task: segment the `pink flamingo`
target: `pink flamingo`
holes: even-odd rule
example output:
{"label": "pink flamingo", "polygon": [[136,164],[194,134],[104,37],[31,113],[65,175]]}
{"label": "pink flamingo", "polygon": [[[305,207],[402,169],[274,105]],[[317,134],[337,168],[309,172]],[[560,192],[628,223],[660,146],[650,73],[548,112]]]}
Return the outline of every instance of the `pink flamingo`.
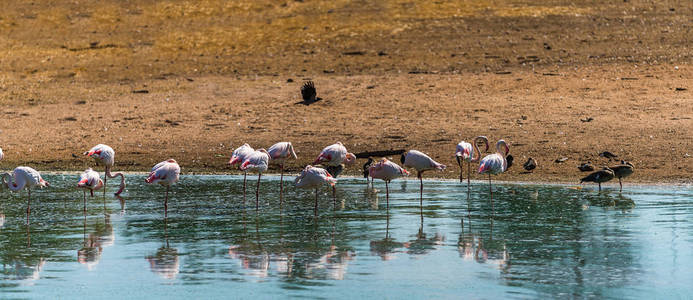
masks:
{"label": "pink flamingo", "polygon": [[241,171],[245,171],[249,169],[258,171],[258,179],[256,187],[256,211],[259,207],[259,194],[260,182],[261,176],[263,172],[267,171],[270,159],[269,153],[264,149],[259,149],[248,155],[240,167]]}
{"label": "pink flamingo", "polygon": [[165,218],[167,218],[167,204],[169,191],[172,184],[176,183],[179,179],[180,171],[180,167],[178,163],[173,159],[168,159],[157,164],[152,168],[150,174],[145,180],[148,184],[154,184],[158,183],[166,186],[166,193],[164,207],[165,205]]}
{"label": "pink flamingo", "polygon": [[338,181],[328,173],[325,169],[308,165],[301,171],[299,176],[294,180],[296,188],[307,188],[305,189],[314,188],[315,190],[315,199],[314,214],[317,215],[318,205],[318,188],[325,183],[329,183],[332,187]]}
{"label": "pink flamingo", "polygon": [[283,197],[283,178],[284,164],[286,159],[292,156],[295,159],[297,159],[297,155],[295,154],[294,149],[291,142],[280,142],[273,145],[267,150],[271,158],[271,162],[280,166],[280,204]]}
{"label": "pink flamingo", "polygon": [[[485,156],[481,161],[478,171],[479,174],[487,173],[489,177],[489,187],[492,209],[493,211],[492,185],[491,187],[491,174],[495,174],[494,175],[502,173],[506,171],[508,166],[507,162],[506,157],[509,152],[509,148],[506,142],[502,139],[497,142],[496,147],[496,153]],[[501,152],[501,147],[504,147],[504,152]]]}
{"label": "pink flamingo", "polygon": [[373,165],[369,169],[369,175],[373,178],[381,179],[385,181],[386,185],[386,194],[387,208],[389,211],[389,190],[388,183],[392,180],[404,176],[408,176],[409,172],[398,165],[392,162],[385,158],[384,157],[381,161]]}
{"label": "pink flamingo", "polygon": [[[340,141],[333,144],[324,148],[316,159],[312,164],[321,164],[328,167],[336,167],[342,164],[349,165],[354,164],[356,160],[356,156],[352,153],[349,153],[346,148]],[[333,198],[336,198],[336,189],[333,185]],[[330,175],[337,176],[337,174],[332,174]]]}
{"label": "pink flamingo", "polygon": [[478,143],[481,141],[486,145],[486,149],[483,151],[488,151],[489,147],[489,143],[487,137],[483,136],[478,136],[473,140],[473,144],[462,141],[457,145],[456,149],[455,156],[457,163],[460,168],[460,182],[464,181],[463,180],[463,174],[462,161],[466,161],[468,165],[468,175],[467,179],[468,195],[468,210],[471,210],[469,199],[470,195],[470,191],[471,165],[472,162],[478,162],[481,158],[481,152],[478,147]]}
{"label": "pink flamingo", "polygon": [[[247,157],[255,151],[252,147],[246,143],[233,151],[231,159],[229,160],[229,164],[233,166],[237,164],[240,168],[240,166]],[[244,203],[246,196],[246,183],[247,173],[248,172],[244,171],[243,191],[244,199]]]}
{"label": "pink flamingo", "polygon": [[124,175],[119,172],[111,175],[111,169],[114,165],[115,152],[110,146],[103,144],[98,144],[83,154],[93,158],[97,163],[105,166],[104,189],[104,200],[106,193],[106,184],[108,178],[114,178],[119,176],[121,177],[121,181],[119,189],[114,195],[120,195],[125,188],[125,182]]}
{"label": "pink flamingo", "polygon": [[411,167],[417,170],[417,177],[420,181],[420,206],[422,210],[423,192],[423,186],[422,175],[424,171],[431,170],[444,170],[446,166],[435,161],[427,155],[419,151],[415,150],[410,150],[407,152],[402,154],[400,160],[402,164],[406,167]]}
{"label": "pink flamingo", "polygon": [[12,174],[8,173],[1,174],[2,186],[8,188],[12,191],[19,191],[26,188],[28,192],[27,221],[27,225],[29,224],[31,197],[31,188],[34,187],[43,188],[51,185],[44,180],[43,180],[39,172],[32,168],[20,166],[14,169]]}
{"label": "pink flamingo", "polygon": [[90,193],[93,198],[94,194],[93,190],[98,190],[104,186],[104,181],[100,179],[100,175],[97,172],[90,168],[87,168],[80,176],[80,180],[77,185],[77,188],[83,189],[84,201],[84,205],[83,210],[86,215],[86,190],[90,190]]}

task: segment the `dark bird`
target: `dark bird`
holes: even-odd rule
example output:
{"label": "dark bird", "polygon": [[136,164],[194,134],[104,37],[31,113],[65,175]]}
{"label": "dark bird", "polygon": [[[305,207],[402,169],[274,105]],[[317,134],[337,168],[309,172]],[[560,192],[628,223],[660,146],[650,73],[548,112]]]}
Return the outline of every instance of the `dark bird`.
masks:
{"label": "dark bird", "polygon": [[514,158],[512,155],[509,154],[506,156],[507,166],[506,170],[510,168],[513,164]]}
{"label": "dark bird", "polygon": [[369,177],[369,168],[373,162],[374,161],[372,157],[368,157],[368,161],[363,165],[363,174],[365,179],[368,179]]}
{"label": "dark bird", "polygon": [[634,166],[629,162],[622,160],[620,164],[614,167],[611,167],[614,173],[614,175],[619,181],[620,188],[619,192],[622,192],[622,178],[626,178],[632,174],[634,170]]}
{"label": "dark bird", "polygon": [[311,81],[307,81],[301,88],[301,93],[302,97],[305,102],[313,102],[317,100],[316,95],[316,90],[313,82]]}
{"label": "dark bird", "polygon": [[601,183],[609,181],[613,179],[615,175],[613,170],[607,167],[604,167],[604,169],[590,174],[587,176],[581,179],[580,183],[587,182],[593,182],[598,183],[599,187],[599,191],[601,191]]}
{"label": "dark bird", "polygon": [[534,170],[537,166],[537,165],[536,161],[532,158],[530,157],[528,160],[523,166],[526,171],[530,171]]}
{"label": "dark bird", "polygon": [[588,163],[583,163],[582,165],[578,166],[578,169],[583,172],[594,171],[594,167],[592,165],[590,161],[586,162]]}
{"label": "dark bird", "polygon": [[336,178],[340,175],[344,168],[344,166],[340,164],[341,165],[333,166],[329,165],[325,167],[325,168],[330,175],[335,178]]}
{"label": "dark bird", "polygon": [[609,159],[617,158],[618,156],[608,151],[605,151],[601,153],[600,152],[599,156],[602,157]]}

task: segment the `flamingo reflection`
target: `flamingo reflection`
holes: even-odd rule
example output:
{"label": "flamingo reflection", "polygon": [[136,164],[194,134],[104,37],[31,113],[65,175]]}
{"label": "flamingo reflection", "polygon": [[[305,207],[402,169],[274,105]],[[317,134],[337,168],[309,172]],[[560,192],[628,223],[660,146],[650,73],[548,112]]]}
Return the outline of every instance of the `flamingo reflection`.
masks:
{"label": "flamingo reflection", "polygon": [[104,248],[114,244],[115,237],[113,227],[110,221],[110,215],[104,213],[104,225],[99,222],[95,225],[94,231],[87,234],[86,225],[87,222],[85,214],[84,223],[84,239],[82,247],[77,251],[78,257],[78,262],[87,266],[87,270],[92,270],[99,262]]}
{"label": "flamingo reflection", "polygon": [[164,218],[164,228],[165,244],[157,250],[155,254],[151,256],[147,256],[146,259],[149,262],[151,271],[156,274],[165,279],[175,279],[175,278],[179,272],[180,265],[178,253],[177,249],[170,247],[167,232],[167,222]]}
{"label": "flamingo reflection", "polygon": [[505,242],[494,240],[490,236],[488,239],[484,240],[481,235],[472,233],[470,224],[470,228],[469,232],[462,231],[460,234],[457,246],[460,257],[464,260],[470,261],[474,261],[481,264],[487,264],[492,265],[501,270],[506,271],[510,268],[510,257]]}
{"label": "flamingo reflection", "polygon": [[386,261],[394,258],[394,253],[401,252],[396,249],[404,248],[404,243],[398,242],[391,238],[389,234],[389,211],[386,218],[386,231],[385,238],[381,240],[376,240],[370,241],[370,249],[373,254],[380,256],[382,260]]}

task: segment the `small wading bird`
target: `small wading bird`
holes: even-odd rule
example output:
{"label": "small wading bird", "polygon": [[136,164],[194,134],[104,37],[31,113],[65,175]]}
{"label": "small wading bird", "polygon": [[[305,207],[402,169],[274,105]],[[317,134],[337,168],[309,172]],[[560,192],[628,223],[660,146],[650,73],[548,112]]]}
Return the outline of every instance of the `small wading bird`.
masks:
{"label": "small wading bird", "polygon": [[166,192],[164,205],[165,209],[165,218],[167,218],[167,204],[169,191],[171,186],[179,180],[180,171],[180,167],[178,163],[173,159],[168,159],[170,160],[163,161],[157,164],[152,168],[150,173],[148,177],[145,181],[150,184],[154,184],[158,183],[166,186]]}
{"label": "small wading bird", "polygon": [[259,208],[259,192],[261,176],[263,172],[267,171],[270,159],[269,153],[264,149],[259,149],[248,155],[248,156],[241,165],[240,169],[243,171],[250,170],[255,170],[258,174],[258,178],[256,186],[256,210],[260,209]]}
{"label": "small wading bird", "polygon": [[612,167],[609,168],[613,170],[613,172],[615,177],[618,178],[619,182],[620,188],[619,192],[622,192],[622,178],[626,178],[632,174],[634,170],[634,166],[629,162],[622,160],[620,164],[616,166]]}
{"label": "small wading bird", "polygon": [[301,171],[298,177],[294,180],[296,188],[315,189],[315,197],[314,214],[317,215],[318,207],[318,191],[319,187],[326,183],[331,184],[329,185],[334,186],[337,180],[328,173],[325,169],[308,165]]}
{"label": "small wading bird", "polygon": [[105,166],[104,189],[104,200],[106,193],[106,184],[108,178],[114,178],[119,176],[121,177],[121,181],[119,189],[114,195],[120,195],[125,188],[125,182],[124,175],[120,173],[111,174],[111,169],[114,165],[115,153],[113,149],[109,146],[102,144],[98,144],[83,154],[93,158],[97,163]]}
{"label": "small wading bird", "polygon": [[523,167],[526,171],[530,172],[535,169],[536,169],[537,165],[536,160],[530,157],[527,161],[523,166]]}
{"label": "small wading bird", "polygon": [[95,196],[94,195],[94,190],[98,190],[104,186],[103,180],[101,180],[100,176],[97,172],[90,168],[88,168],[80,175],[80,179],[77,185],[77,188],[83,189],[84,203],[83,210],[86,215],[86,190],[90,190],[91,197]]}
{"label": "small wading bird", "polygon": [[[241,146],[237,148],[233,151],[231,159],[229,161],[229,165],[233,166],[238,165],[240,170],[240,166],[250,154],[252,154],[255,150],[246,143]],[[246,191],[246,185],[247,171],[244,171],[243,189],[243,193],[244,201],[245,203]]]}
{"label": "small wading bird", "polygon": [[27,212],[27,225],[29,224],[29,220],[31,209],[31,188],[34,187],[43,188],[51,185],[44,180],[43,180],[39,172],[32,168],[20,166],[14,169],[12,174],[8,173],[1,174],[2,186],[16,192],[26,188],[28,193]]}
{"label": "small wading bird", "polygon": [[305,103],[309,104],[318,100],[317,96],[316,89],[313,82],[311,81],[307,81],[301,88],[301,94],[303,99]]}
{"label": "small wading bird", "polygon": [[[492,210],[494,209],[493,204],[493,197],[491,179],[492,174],[496,175],[504,172],[507,170],[508,164],[506,158],[509,152],[509,148],[506,142],[502,139],[497,142],[496,147],[496,153],[488,155],[481,160],[479,170],[478,168],[478,173],[481,174],[487,173],[489,180],[489,187]],[[502,149],[505,152],[501,152]]]}
{"label": "small wading bird", "polygon": [[417,177],[420,181],[420,204],[421,210],[423,203],[423,186],[422,175],[424,171],[431,170],[444,170],[446,166],[435,161],[427,155],[419,151],[415,150],[409,150],[409,151],[401,155],[400,160],[404,167],[409,167],[414,168],[417,172]]}
{"label": "small wading bird", "polygon": [[578,168],[581,172],[585,172],[594,171],[594,167],[592,165],[590,161],[586,162],[588,163],[583,163],[582,165],[578,166]]}
{"label": "small wading bird", "polygon": [[[335,142],[337,143],[331,145],[324,148],[313,163],[313,165],[320,164],[324,166],[328,171],[331,170],[336,174],[329,173],[335,178],[342,170],[344,168],[340,166],[343,164],[348,165],[355,163],[356,157],[353,153],[349,153],[344,145],[340,142]],[[333,185],[333,198],[337,197],[336,196],[336,189]]]}
{"label": "small wading bird", "polygon": [[267,151],[269,154],[271,159],[270,162],[276,164],[280,166],[280,203],[282,199],[283,187],[283,182],[284,164],[286,159],[290,157],[297,159],[293,146],[290,142],[280,142],[271,146]]}
{"label": "small wading bird", "polygon": [[385,158],[384,157],[381,161],[373,165],[369,169],[369,174],[372,178],[377,179],[381,179],[385,181],[386,187],[386,198],[387,208],[389,211],[389,187],[388,185],[391,180],[404,176],[408,176],[409,172],[398,165],[392,162]]}
{"label": "small wading bird", "polygon": [[369,181],[369,169],[372,164],[374,161],[372,157],[369,157],[367,162],[363,165],[363,175],[366,180],[367,178],[367,184],[370,182],[372,185],[372,177]]}
{"label": "small wading bird", "polygon": [[600,192],[601,190],[601,183],[609,181],[613,179],[614,177],[614,171],[608,167],[604,167],[604,169],[595,172],[590,174],[587,176],[581,179],[580,183],[587,182],[593,182],[598,183],[599,189]]}

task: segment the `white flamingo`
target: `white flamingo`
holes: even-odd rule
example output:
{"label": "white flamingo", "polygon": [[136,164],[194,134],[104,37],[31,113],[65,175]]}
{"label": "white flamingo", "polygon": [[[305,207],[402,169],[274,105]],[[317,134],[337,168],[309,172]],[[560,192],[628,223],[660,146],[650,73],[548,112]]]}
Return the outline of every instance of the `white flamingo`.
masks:
{"label": "white flamingo", "polygon": [[286,159],[290,157],[297,159],[297,155],[295,154],[294,149],[291,142],[280,142],[273,145],[267,150],[271,158],[271,162],[280,166],[280,203],[283,197],[283,178],[284,164]]}
{"label": "white flamingo", "polygon": [[80,179],[77,185],[77,188],[83,189],[84,208],[83,206],[84,213],[86,213],[86,190],[90,190],[91,197],[95,196],[93,191],[104,187],[104,181],[100,177],[99,173],[90,168],[88,168],[80,175]]}
{"label": "white flamingo", "polygon": [[431,170],[444,170],[446,166],[435,161],[427,155],[419,151],[415,150],[410,150],[407,152],[402,154],[400,159],[404,167],[411,167],[417,170],[417,177],[420,181],[420,206],[422,210],[423,192],[423,186],[422,175],[424,171]]}
{"label": "white flamingo", "polygon": [[239,168],[243,171],[249,170],[254,170],[258,172],[258,180],[256,186],[256,211],[259,207],[259,194],[260,182],[261,176],[263,172],[267,171],[270,159],[269,153],[264,149],[258,149],[246,157],[246,158]]}
{"label": "white flamingo", "polygon": [[[492,196],[491,175],[492,174],[496,175],[505,172],[507,169],[507,162],[506,157],[509,152],[509,148],[506,142],[502,139],[497,142],[496,147],[496,153],[485,156],[481,161],[478,171],[479,174],[487,173],[489,180],[489,187],[492,209],[493,211],[493,200]],[[502,149],[505,152],[501,152]]]}
{"label": "white flamingo", "polygon": [[104,189],[104,199],[106,194],[106,184],[108,178],[114,178],[119,176],[121,177],[121,181],[119,189],[114,195],[120,195],[125,188],[125,182],[124,175],[119,172],[111,175],[111,169],[114,165],[115,159],[115,153],[113,149],[109,146],[104,144],[98,144],[83,154],[93,158],[97,163],[105,166]]}
{"label": "white flamingo", "polygon": [[166,186],[166,193],[164,207],[165,205],[165,218],[167,218],[167,204],[169,191],[172,184],[176,183],[179,179],[180,171],[180,167],[178,163],[173,159],[168,159],[157,164],[152,168],[150,174],[145,180],[148,184],[155,184],[157,183]]}
{"label": "white flamingo", "polygon": [[332,187],[338,181],[328,173],[325,169],[308,165],[301,171],[299,176],[294,180],[296,188],[303,188],[307,189],[314,188],[315,190],[315,201],[314,212],[317,216],[318,204],[318,188],[325,183],[329,183]]}
{"label": "white flamingo", "polygon": [[[337,167],[342,164],[349,165],[354,164],[356,160],[356,156],[352,153],[348,152],[346,148],[342,143],[338,141],[334,144],[328,146],[324,148],[313,163],[314,165],[319,164],[323,165],[327,167]],[[333,185],[333,198],[336,198],[336,189]],[[338,174],[330,174],[336,176]],[[336,169],[340,172],[342,170]]]}
{"label": "white flamingo", "polygon": [[372,178],[385,180],[386,186],[386,198],[387,208],[389,211],[389,187],[388,185],[391,180],[404,176],[408,176],[409,172],[398,165],[396,163],[392,162],[385,158],[384,158],[379,162],[370,166],[369,170],[369,174]]}
{"label": "white flamingo", "polygon": [[[231,159],[229,160],[229,164],[232,166],[236,165],[240,166],[250,154],[252,154],[255,150],[248,144],[246,143],[241,146],[237,148],[233,151]],[[244,199],[244,203],[246,196],[246,183],[247,173],[248,172],[244,171],[243,191]]]}
{"label": "white flamingo", "polygon": [[347,152],[346,148],[341,142],[337,142],[331,145],[324,148],[316,159],[312,164],[321,164],[329,166],[337,166],[343,163],[347,165],[353,164],[356,160],[356,156],[352,153]]}
{"label": "white flamingo", "polygon": [[471,175],[471,163],[477,163],[481,158],[481,152],[478,147],[478,143],[483,142],[487,148],[483,151],[488,151],[489,147],[489,143],[487,137],[483,136],[478,136],[473,140],[473,144],[462,141],[457,145],[456,149],[455,156],[457,163],[460,168],[460,182],[464,181],[463,180],[463,174],[462,161],[466,161],[468,166],[467,178],[468,198],[468,211],[472,210],[471,209],[470,202],[470,189],[471,185],[470,181]]}
{"label": "white flamingo", "polygon": [[31,188],[34,187],[43,188],[51,185],[44,180],[43,180],[39,172],[32,168],[21,166],[14,169],[13,174],[5,173],[1,175],[2,182],[2,186],[8,188],[12,191],[19,191],[26,188],[28,192],[27,219],[27,225],[29,224],[29,220],[31,209]]}

